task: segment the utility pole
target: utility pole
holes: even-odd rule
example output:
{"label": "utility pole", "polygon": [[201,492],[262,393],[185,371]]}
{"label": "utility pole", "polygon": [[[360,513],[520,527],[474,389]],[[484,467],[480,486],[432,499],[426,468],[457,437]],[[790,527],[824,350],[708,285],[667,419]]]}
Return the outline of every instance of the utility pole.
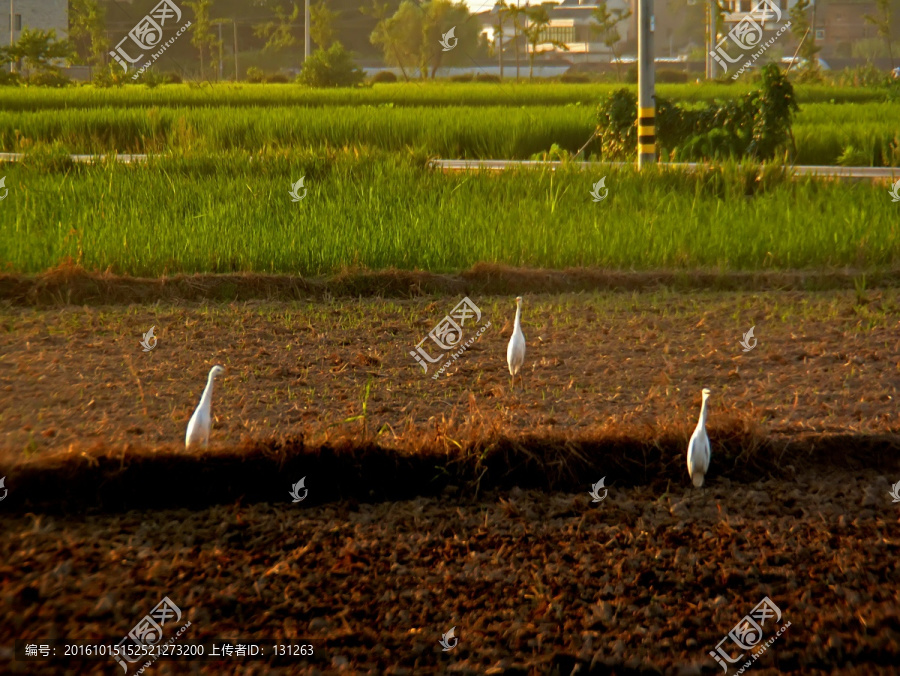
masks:
{"label": "utility pole", "polygon": [[638,0],[638,71],[639,87],[638,110],[638,168],[656,162],[655,133],[655,114],[656,110],[655,93],[654,61],[655,57],[653,41],[653,0]]}
{"label": "utility pole", "polygon": [[[10,0],[10,39],[9,44],[10,50],[14,43],[14,0]],[[11,60],[10,65],[10,72],[15,74],[15,62]]]}
{"label": "utility pole", "polygon": [[707,41],[706,66],[706,80],[714,79],[714,68],[713,53],[716,47],[716,0],[709,0],[707,16]]}
{"label": "utility pole", "polygon": [[219,36],[218,45],[219,56],[218,73],[217,81],[221,81],[223,76],[223,51],[222,28],[222,23],[220,20],[218,23],[218,32]]}
{"label": "utility pole", "polygon": [[234,68],[234,81],[237,82],[239,77],[238,64],[238,48],[236,28],[236,18],[233,17],[233,46]]}
{"label": "utility pole", "polygon": [[305,10],[304,29],[305,33],[304,48],[304,62],[309,59],[310,55],[310,0],[305,0]]}
{"label": "utility pole", "polygon": [[498,45],[499,76],[502,81],[503,76],[503,62],[502,29],[502,14],[500,9],[498,7],[498,29],[496,35],[496,41]]}

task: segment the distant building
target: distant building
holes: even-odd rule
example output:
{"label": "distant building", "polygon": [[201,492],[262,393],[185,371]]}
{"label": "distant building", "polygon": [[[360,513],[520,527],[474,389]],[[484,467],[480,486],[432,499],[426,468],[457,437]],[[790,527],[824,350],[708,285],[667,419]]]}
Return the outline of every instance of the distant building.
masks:
{"label": "distant building", "polygon": [[[554,7],[548,6],[550,22],[542,35],[543,42],[536,46],[537,53],[554,52],[570,61],[591,61],[610,62],[611,51],[603,42],[603,35],[596,31],[597,23],[592,14],[599,4],[596,0],[563,0]],[[611,13],[618,11],[624,14],[630,11],[632,15],[616,24],[622,42],[627,43],[636,41],[637,32],[635,0],[608,0],[606,6]],[[498,12],[496,7],[478,15],[484,27],[483,34],[488,42],[496,45],[495,34],[498,23]],[[503,34],[502,38],[504,59],[513,52],[513,23],[508,12],[503,11]],[[520,37],[520,49],[522,54],[527,54],[532,48]],[[567,49],[555,48],[550,41],[566,44]]]}
{"label": "distant building", "polygon": [[9,0],[0,4],[0,47],[9,46],[11,42],[10,20],[12,17],[12,42],[17,41],[23,29],[40,30],[55,30],[58,38],[63,40],[68,34],[68,0]]}

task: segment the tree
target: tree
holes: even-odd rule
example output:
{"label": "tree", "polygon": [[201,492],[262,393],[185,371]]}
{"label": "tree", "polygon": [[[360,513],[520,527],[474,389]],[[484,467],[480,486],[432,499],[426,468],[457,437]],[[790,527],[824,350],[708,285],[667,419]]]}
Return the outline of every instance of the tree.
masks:
{"label": "tree", "polygon": [[326,4],[327,0],[322,0],[310,6],[310,27],[309,31],[312,42],[318,47],[322,49],[327,49],[335,42],[336,34],[335,23],[340,13],[331,10]]}
{"label": "tree", "polygon": [[382,48],[386,63],[400,67],[405,79],[410,80],[405,67],[415,67],[417,60],[416,55],[420,49],[421,33],[421,9],[408,0],[401,3],[394,15],[387,17],[388,5],[385,1],[381,6],[373,0],[373,15],[380,19],[370,37],[370,42]]}
{"label": "tree", "polygon": [[69,40],[58,40],[55,30],[44,31],[25,28],[20,35],[18,41],[12,45],[2,49],[2,60],[6,62],[23,60],[26,69],[36,70],[42,73],[57,70],[51,61],[55,59],[68,59],[73,57],[74,50]]}
{"label": "tree", "polygon": [[541,5],[531,8],[526,7],[526,14],[528,21],[528,25],[523,32],[530,47],[529,54],[529,80],[533,79],[533,72],[534,60],[536,56],[538,43],[548,43],[555,47],[568,51],[568,46],[564,43],[550,38],[545,34],[546,30],[550,23],[550,18],[549,13],[544,5]]}
{"label": "tree", "polygon": [[262,50],[266,52],[278,52],[295,45],[300,41],[294,34],[294,24],[299,19],[300,9],[298,4],[294,2],[292,11],[290,12],[278,3],[272,7],[276,19],[254,25],[253,32],[255,36],[267,40]]}
{"label": "tree", "polygon": [[512,17],[513,35],[513,39],[515,52],[516,66],[516,80],[519,81],[520,70],[519,55],[519,38],[522,28],[522,18],[525,14],[527,8],[517,6],[507,5],[507,13]]}
{"label": "tree", "polygon": [[[477,47],[481,28],[464,3],[460,2],[455,4],[448,0],[432,0],[423,7],[422,40],[422,49],[420,55],[420,69],[430,70],[431,79],[435,77],[438,69],[443,65],[457,65],[468,61]],[[447,35],[447,42],[442,42]],[[452,45],[448,50],[445,45]],[[453,36],[448,35],[452,29]]]}
{"label": "tree", "polygon": [[815,33],[811,28],[811,24],[807,12],[811,5],[811,0],[798,0],[796,4],[790,9],[791,31],[796,38],[801,41],[799,55],[803,61],[802,67],[805,77],[815,79],[818,75],[819,70],[817,53],[822,49],[815,44]]}
{"label": "tree", "polygon": [[358,85],[364,79],[364,73],[354,62],[350,54],[339,41],[335,41],[328,49],[319,49],[304,61],[298,80],[301,84],[314,87],[346,87]]}
{"label": "tree", "polygon": [[96,0],[70,0],[69,9],[69,30],[68,37],[75,51],[75,61],[82,63],[86,63],[99,68],[104,65],[110,42],[106,36],[106,9]]}
{"label": "tree", "polygon": [[205,72],[204,52],[208,55],[210,61],[212,61],[213,49],[219,46],[219,41],[213,34],[209,13],[212,0],[185,0],[184,4],[194,11],[195,17],[191,25],[192,37],[190,43],[198,49],[200,60],[200,78],[204,80]]}
{"label": "tree", "polygon": [[[472,18],[467,7],[461,2],[454,4],[447,0],[433,0],[420,6],[409,0],[403,0],[394,15],[387,19],[385,6],[376,5],[374,11],[380,12],[380,19],[370,38],[372,44],[381,45],[386,62],[401,67],[406,78],[406,67],[419,68],[421,78],[435,77],[437,69],[446,63],[461,63],[477,48],[480,28]],[[441,42],[452,28],[455,35],[447,38],[454,45],[447,50]]]}
{"label": "tree", "polygon": [[499,62],[499,76],[502,81],[503,75],[503,38],[504,34],[503,23],[503,12],[508,9],[507,3],[503,0],[499,0],[496,4],[497,14],[497,24],[493,26],[495,38],[494,43]]}
{"label": "tree", "polygon": [[894,67],[894,62],[892,48],[892,17],[890,5],[891,0],[876,0],[876,7],[879,13],[875,15],[864,15],[864,19],[876,27],[876,32],[885,42],[890,60],[892,71]]}
{"label": "tree", "polygon": [[603,43],[614,56],[617,70],[617,80],[621,80],[621,67],[619,51],[617,46],[621,39],[618,27],[618,23],[632,16],[631,10],[623,10],[618,8],[611,11],[608,9],[606,0],[601,0],[598,6],[593,10],[591,17],[597,23],[590,28],[600,35]]}

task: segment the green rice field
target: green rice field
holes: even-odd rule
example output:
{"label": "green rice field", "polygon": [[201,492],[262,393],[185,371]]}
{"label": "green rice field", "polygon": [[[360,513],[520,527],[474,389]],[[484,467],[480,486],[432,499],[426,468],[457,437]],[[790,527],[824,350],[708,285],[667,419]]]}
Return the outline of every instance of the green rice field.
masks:
{"label": "green rice field", "polygon": [[[885,267],[900,263],[900,219],[885,187],[867,183],[822,183],[810,179],[782,180],[774,169],[759,183],[755,167],[731,166],[694,175],[609,168],[603,175],[573,168],[448,175],[426,168],[423,156],[353,151],[270,152],[254,155],[236,152],[154,160],[147,166],[105,164],[47,171],[41,166],[7,167],[8,198],[0,207],[0,257],[10,271],[40,272],[69,257],[86,268],[149,276],[180,272],[252,271],[314,275],[333,273],[347,267],[458,270],[480,262],[551,268],[582,266],[631,269],[679,268],[776,269],[840,266]],[[608,197],[595,203],[589,191],[605,173]],[[308,192],[300,202],[292,202],[288,191],[301,176]]]}
{"label": "green rice field", "polygon": [[[900,210],[883,183],[783,179],[777,168],[732,164],[691,175],[624,168],[527,170],[504,173],[443,174],[427,167],[429,157],[527,159],[556,145],[574,152],[592,135],[599,97],[615,88],[609,85],[409,84],[317,92],[292,85],[244,85],[50,89],[7,88],[0,92],[0,151],[26,153],[25,162],[3,166],[8,197],[0,203],[0,263],[7,272],[37,273],[70,259],[88,269],[153,276],[184,272],[249,271],[325,275],[351,267],[454,271],[485,262],[531,267],[595,266],[613,269],[710,268],[729,270],[892,267],[898,265]],[[835,164],[847,146],[900,163],[900,102],[886,101],[883,90],[818,87],[797,87],[802,109],[793,128],[800,164]],[[659,87],[660,95],[695,102],[742,93],[746,85],[670,85]],[[68,153],[150,153],[147,165],[75,165]],[[595,203],[589,195],[593,184],[605,176],[608,198]],[[288,192],[302,176],[308,193],[295,203]]]}

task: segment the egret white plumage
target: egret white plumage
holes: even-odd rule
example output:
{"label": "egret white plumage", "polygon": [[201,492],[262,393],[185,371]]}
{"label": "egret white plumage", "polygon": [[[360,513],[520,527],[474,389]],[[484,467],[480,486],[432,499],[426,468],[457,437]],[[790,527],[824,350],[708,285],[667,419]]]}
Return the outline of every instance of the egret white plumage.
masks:
{"label": "egret white plumage", "polygon": [[185,441],[187,450],[195,446],[207,447],[211,425],[211,408],[214,379],[219,375],[224,373],[225,369],[219,365],[214,365],[209,372],[207,383],[199,403],[188,424]]}
{"label": "egret white plumage", "polygon": [[511,376],[511,388],[514,383],[514,379],[517,374],[522,378],[521,371],[524,361],[526,349],[525,339],[521,327],[521,319],[522,297],[516,297],[517,310],[516,311],[513,333],[508,344],[507,355],[507,360]]}
{"label": "egret white plumage", "polygon": [[695,487],[702,487],[705,476],[708,470],[711,456],[710,442],[705,427],[708,416],[708,399],[711,391],[705,387],[702,391],[702,403],[699,421],[690,439],[687,456],[687,463],[689,474]]}

